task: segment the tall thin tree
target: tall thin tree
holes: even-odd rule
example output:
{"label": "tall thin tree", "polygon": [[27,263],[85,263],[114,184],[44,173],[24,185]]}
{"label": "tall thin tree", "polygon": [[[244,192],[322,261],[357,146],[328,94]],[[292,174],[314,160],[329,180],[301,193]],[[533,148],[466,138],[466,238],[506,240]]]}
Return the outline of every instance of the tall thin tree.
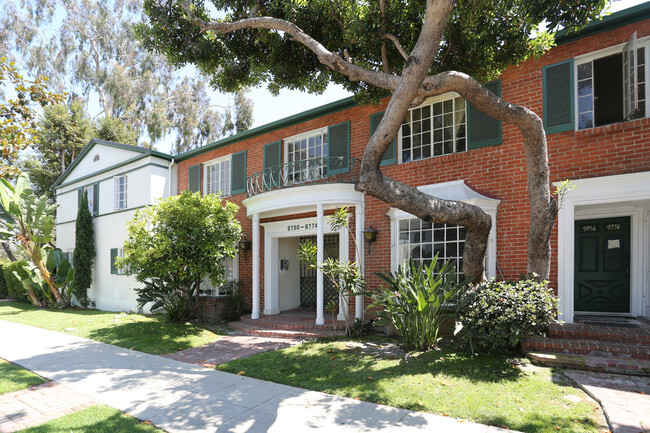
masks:
{"label": "tall thin tree", "polygon": [[76,221],[75,232],[75,247],[73,255],[73,263],[75,275],[72,287],[72,293],[76,299],[82,306],[86,307],[89,303],[88,292],[92,282],[92,273],[95,256],[95,244],[93,220],[88,205],[88,201],[87,192],[84,192],[81,198]]}

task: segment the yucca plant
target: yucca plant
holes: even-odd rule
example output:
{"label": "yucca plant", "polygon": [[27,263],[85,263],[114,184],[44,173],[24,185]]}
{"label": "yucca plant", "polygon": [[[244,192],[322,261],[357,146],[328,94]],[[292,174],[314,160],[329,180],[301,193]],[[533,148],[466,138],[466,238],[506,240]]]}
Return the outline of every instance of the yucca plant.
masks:
{"label": "yucca plant", "polygon": [[436,347],[439,340],[439,332],[442,321],[447,317],[449,304],[461,285],[456,282],[456,268],[449,260],[438,266],[437,254],[429,265],[415,265],[414,261],[410,259],[409,266],[399,266],[396,272],[379,272],[375,274],[386,283],[371,294],[373,301],[369,308],[379,308],[379,319],[377,324],[381,326],[393,325],[401,337],[408,350],[425,351]]}

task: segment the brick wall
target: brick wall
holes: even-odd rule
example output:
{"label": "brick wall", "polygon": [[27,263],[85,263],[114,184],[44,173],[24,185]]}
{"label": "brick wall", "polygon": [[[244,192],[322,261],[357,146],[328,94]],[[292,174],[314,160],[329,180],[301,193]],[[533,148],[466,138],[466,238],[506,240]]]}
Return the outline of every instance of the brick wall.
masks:
{"label": "brick wall", "polygon": [[[412,186],[438,183],[464,179],[468,185],[481,193],[501,200],[497,215],[497,262],[506,279],[516,278],[526,270],[527,244],[530,215],[526,185],[526,173],[521,134],[514,126],[503,124],[503,144],[461,153],[412,162],[406,164],[385,166],[382,170],[385,174]],[[584,131],[557,133],[547,136],[552,182],[568,179],[577,179],[645,171],[650,170],[650,119],[640,119],[634,121],[599,127]],[[594,51],[626,42],[633,31],[637,29],[639,38],[650,35],[650,21],[645,21],[556,47],[541,58],[530,60],[517,67],[508,68],[501,76],[502,97],[507,101],[524,105],[542,117],[542,67]],[[187,190],[187,170],[190,166],[244,150],[248,151],[247,171],[249,175],[263,169],[263,145],[298,134],[349,120],[351,124],[351,156],[360,159],[369,137],[369,115],[385,110],[386,100],[379,106],[358,106],[275,131],[193,157],[178,164],[178,191]],[[369,255],[367,245],[360,241],[366,255],[366,276],[370,287],[377,286],[378,280],[373,273],[381,269],[390,269],[390,221],[386,214],[391,206],[371,197],[366,197],[365,225],[375,227],[379,233]],[[249,251],[246,258],[241,257],[239,274],[249,303],[252,283],[251,258],[253,254]],[[553,260],[551,274],[552,285],[556,286],[557,266],[557,228],[553,235]],[[245,209],[241,206],[238,216],[243,226],[245,236],[252,240],[251,221],[246,216]],[[230,199],[240,205],[246,194],[240,194]],[[260,249],[263,264],[263,245],[252,246]]]}

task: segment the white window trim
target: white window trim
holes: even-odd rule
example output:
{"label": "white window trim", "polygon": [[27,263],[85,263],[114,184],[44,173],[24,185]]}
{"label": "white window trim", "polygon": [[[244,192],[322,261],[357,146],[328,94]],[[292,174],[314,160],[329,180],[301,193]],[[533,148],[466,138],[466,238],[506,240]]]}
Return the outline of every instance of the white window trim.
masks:
{"label": "white window trim", "polygon": [[[127,209],[128,205],[128,175],[124,174],[124,175],[113,176],[114,196],[114,209],[115,211]],[[119,178],[124,178],[125,189],[124,192],[124,201],[123,206],[120,206],[118,195],[117,184],[117,179],[121,179]]]}
{"label": "white window trim", "polygon": [[[116,270],[116,275],[126,275],[126,268],[122,267],[115,266]],[[124,256],[124,248],[117,248],[117,254],[116,258],[123,258]]]}
{"label": "white window trim", "polygon": [[229,175],[231,179],[229,182],[229,191],[225,192],[221,191],[221,197],[230,197],[232,189],[232,155],[227,155],[202,163],[203,177],[203,190],[204,194],[208,194],[208,177],[207,170],[210,166],[222,163],[222,162],[227,161],[229,162]]}
{"label": "white window trim", "polygon": [[[433,103],[462,97],[458,92],[448,92],[443,94],[428,98],[421,104],[416,107],[409,108],[409,110],[433,104]],[[400,123],[400,127],[398,128],[397,141],[397,164],[403,164],[402,153],[402,123]],[[465,100],[465,126],[466,130],[465,134],[466,142],[466,150],[461,152],[454,152],[454,154],[467,152],[468,146],[468,133],[467,126],[468,112],[467,103]],[[408,163],[432,159],[438,157],[452,155],[448,154],[446,155],[433,155],[428,158],[424,158],[413,161],[414,160],[409,161]]]}
{"label": "white window trim", "polygon": [[[282,152],[284,157],[283,161],[288,162],[288,143],[318,135],[327,134],[328,130],[327,126],[302,133],[282,139],[283,148]],[[329,136],[328,138],[328,142],[327,149],[329,153]],[[323,156],[323,158],[327,158],[329,156]]]}
{"label": "white window trim", "polygon": [[[474,196],[472,197],[456,197],[460,201],[478,206],[488,214],[492,221],[492,227],[489,235],[485,261],[485,270],[487,278],[498,277],[497,272],[497,208],[501,200],[489,198],[472,191]],[[395,272],[400,264],[399,249],[399,221],[405,219],[418,218],[418,217],[396,208],[391,208],[386,214],[390,218],[391,232],[391,271]],[[457,187],[462,186],[467,190],[471,190],[465,185],[463,180],[459,180],[440,184],[427,185],[418,187],[419,190],[426,193],[430,188],[451,187]],[[455,199],[451,197],[440,197],[447,199]]]}
{"label": "white window trim", "polygon": [[[622,53],[623,49],[627,42],[626,42],[574,57],[573,61],[574,73],[573,85],[574,93],[573,97],[574,103],[574,131],[587,131],[607,126],[605,125],[595,126],[591,128],[579,129],[578,114],[578,66],[602,58],[620,53]],[[648,57],[650,44],[650,36],[637,38],[637,49],[643,49],[645,53],[645,93],[646,109],[645,118],[650,117],[650,72],[649,68],[650,64]]]}

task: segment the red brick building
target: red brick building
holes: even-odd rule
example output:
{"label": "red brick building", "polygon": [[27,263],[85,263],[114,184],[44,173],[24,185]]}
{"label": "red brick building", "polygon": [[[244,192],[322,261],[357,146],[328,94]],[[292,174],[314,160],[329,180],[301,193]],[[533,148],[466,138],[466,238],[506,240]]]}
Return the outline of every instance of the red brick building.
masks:
{"label": "red brick building", "polygon": [[[552,183],[571,178],[576,189],[565,195],[552,239],[553,257],[550,282],[561,297],[561,318],[570,323],[576,314],[650,315],[650,120],[646,102],[650,96],[648,62],[650,42],[650,2],[611,15],[588,26],[577,34],[559,34],[557,46],[541,57],[509,68],[488,87],[507,101],[527,106],[545,120]],[[295,257],[300,241],[313,238],[325,256],[361,261],[369,287],[377,286],[376,270],[393,270],[412,257],[416,262],[429,260],[435,255],[462,263],[464,228],[429,224],[353,189],[364,148],[388,101],[378,106],[358,106],[349,98],[268,124],[171,158],[171,194],[190,189],[206,194],[219,192],[240,206],[239,215],[247,247],[228,263],[229,278],[241,281],[254,318],[302,306],[315,306],[315,322],[323,324],[323,304],[336,295],[316,272],[302,268]],[[514,126],[498,122],[473,108],[454,93],[430,99],[410,111],[393,146],[385,154],[382,169],[385,174],[441,198],[463,200],[481,206],[494,220],[485,264],[489,278],[514,279],[526,270],[528,229],[530,220],[523,147],[520,133]],[[360,243],[357,249],[346,232],[332,232],[326,219],[339,206],[350,207],[352,229]],[[364,231],[376,230],[376,242],[362,242]],[[364,313],[361,301],[351,306],[357,318]]]}
{"label": "red brick building", "polygon": [[[551,282],[561,296],[563,319],[571,322],[575,313],[650,315],[649,287],[650,271],[650,123],[646,109],[648,72],[646,67],[650,30],[650,4],[646,4],[613,14],[578,33],[558,36],[557,46],[541,57],[507,69],[490,87],[507,101],[526,106],[545,119],[552,183],[571,178],[576,188],[565,196],[554,234]],[[313,294],[299,293],[313,290],[313,275],[301,268],[294,255],[300,240],[317,235],[322,226],[324,253],[362,261],[369,286],[379,284],[373,273],[381,269],[394,269],[409,258],[426,261],[435,254],[461,262],[464,232],[463,228],[427,224],[373,198],[354,191],[353,184],[366,143],[387,102],[377,106],[357,106],[349,98],[260,127],[175,157],[179,192],[188,188],[208,193],[221,189],[240,205],[240,217],[246,239],[251,241],[251,251],[239,255],[235,272],[244,285],[254,316],[260,313],[272,314],[301,305],[316,305]],[[491,214],[494,222],[486,264],[489,277],[516,279],[526,268],[528,226],[530,221],[523,148],[519,131],[513,125],[501,124],[471,108],[457,95],[450,94],[431,99],[409,113],[393,147],[384,155],[383,173],[433,195],[476,203]],[[357,252],[347,235],[330,236],[326,215],[343,204],[352,209],[352,224],[359,240],[370,226],[377,232],[376,241]],[[636,34],[636,60],[627,44]],[[624,108],[638,106],[631,115]]]}

